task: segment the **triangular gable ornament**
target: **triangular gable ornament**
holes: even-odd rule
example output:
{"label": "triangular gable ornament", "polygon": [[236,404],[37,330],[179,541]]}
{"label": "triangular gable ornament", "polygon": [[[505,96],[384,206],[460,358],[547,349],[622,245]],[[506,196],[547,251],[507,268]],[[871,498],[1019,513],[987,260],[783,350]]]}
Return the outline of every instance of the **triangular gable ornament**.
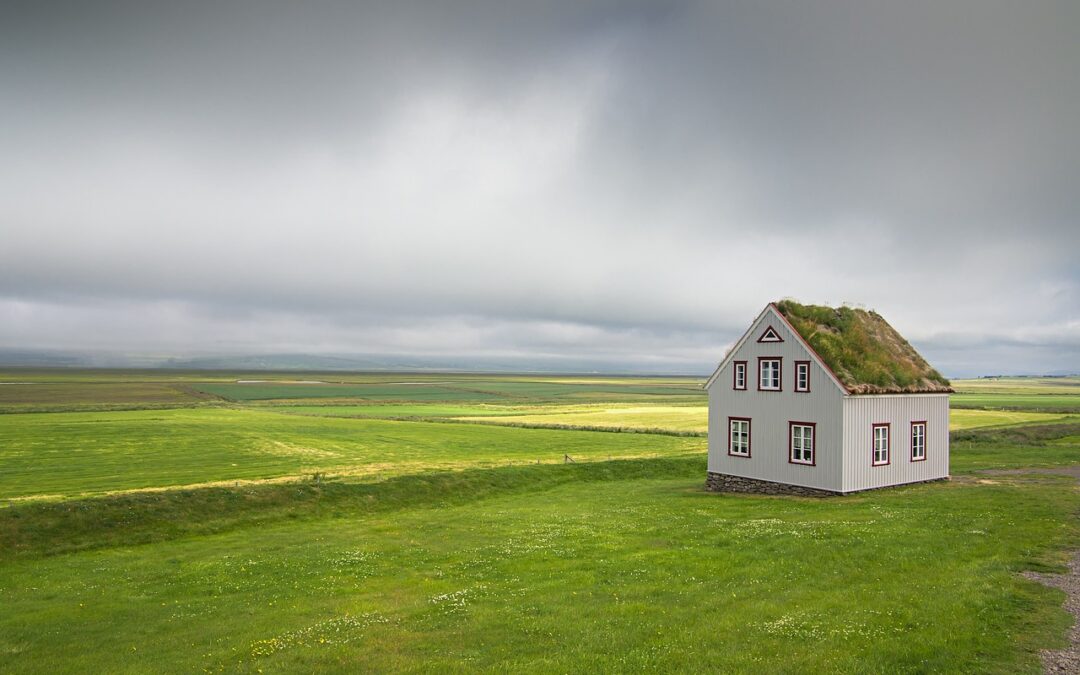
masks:
{"label": "triangular gable ornament", "polygon": [[758,343],[763,343],[782,342],[784,341],[772,326],[768,326],[761,336],[757,340]]}

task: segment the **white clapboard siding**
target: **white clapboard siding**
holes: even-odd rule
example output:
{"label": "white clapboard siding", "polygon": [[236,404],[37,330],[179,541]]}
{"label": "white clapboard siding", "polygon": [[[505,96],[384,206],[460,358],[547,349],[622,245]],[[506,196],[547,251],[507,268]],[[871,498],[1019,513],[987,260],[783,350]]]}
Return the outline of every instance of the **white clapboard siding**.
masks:
{"label": "white clapboard siding", "polygon": [[[820,367],[781,317],[771,308],[762,314],[717,375],[709,388],[709,471],[713,472],[835,491],[842,491],[842,414],[843,394],[826,371]],[[816,423],[816,466],[789,463],[789,421]],[[751,417],[751,458],[728,456],[728,417]],[[758,357],[779,356],[782,360],[782,392],[758,391]],[[810,361],[810,393],[795,393],[795,361]],[[734,362],[747,361],[747,390],[733,391]],[[784,342],[757,343],[757,338],[771,326]]]}
{"label": "white clapboard siding", "polygon": [[[843,491],[847,492],[947,477],[949,473],[949,399],[947,394],[848,396],[843,400],[844,440],[846,451],[843,473]],[[875,423],[890,423],[890,463],[883,466],[872,466],[872,428]],[[911,440],[910,427],[912,421],[927,421],[926,461],[911,461]]]}

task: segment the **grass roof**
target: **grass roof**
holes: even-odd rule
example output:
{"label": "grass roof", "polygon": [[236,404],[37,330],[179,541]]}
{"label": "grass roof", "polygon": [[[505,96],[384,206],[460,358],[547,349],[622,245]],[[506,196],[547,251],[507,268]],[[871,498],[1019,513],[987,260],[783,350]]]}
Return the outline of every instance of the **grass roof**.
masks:
{"label": "grass roof", "polygon": [[905,339],[876,312],[846,307],[833,308],[815,305],[802,305],[788,299],[774,304],[777,309],[816,352],[851,394],[922,393],[952,392],[949,381],[927,363]]}

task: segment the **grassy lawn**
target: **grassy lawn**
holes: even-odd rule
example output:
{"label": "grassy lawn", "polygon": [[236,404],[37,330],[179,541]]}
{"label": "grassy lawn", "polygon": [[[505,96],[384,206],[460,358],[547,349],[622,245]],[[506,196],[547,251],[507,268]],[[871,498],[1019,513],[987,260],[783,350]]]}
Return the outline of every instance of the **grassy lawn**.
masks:
{"label": "grassy lawn", "polygon": [[644,669],[799,672],[1038,672],[1036,648],[1057,643],[1067,622],[1058,594],[1015,575],[1016,569],[1060,563],[1060,550],[1075,543],[1077,491],[1058,478],[920,486],[828,500],[722,496],[701,492],[701,459],[666,464],[657,477],[641,477],[641,466],[625,475],[592,476],[605,464],[491,469],[516,474],[534,486],[502,492],[467,482],[462,504],[429,496],[381,510],[346,504],[332,516],[288,518],[251,528],[58,555],[24,555],[0,564],[0,649],[8,672],[257,671],[531,670],[639,672]]}
{"label": "grassy lawn", "polygon": [[[1065,476],[979,472],[1080,464],[1080,420],[1031,410],[953,410],[952,481],[820,499],[705,494],[704,437],[506,427],[491,422],[694,432],[704,430],[705,410],[697,381],[687,379],[349,375],[332,384],[302,383],[330,375],[275,374],[273,382],[237,383],[252,376],[186,373],[155,381],[135,371],[109,383],[146,394],[133,405],[172,405],[154,399],[161,387],[197,397],[213,393],[237,401],[196,402],[209,408],[0,414],[0,672],[188,672],[192,671],[411,672],[535,671],[586,672],[695,671],[748,672],[1039,672],[1038,649],[1061,645],[1070,618],[1061,608],[1062,595],[1017,575],[1022,569],[1058,570],[1079,539],[1080,490]],[[83,372],[69,382],[49,372],[21,376],[58,388],[42,407],[122,404],[63,389],[104,386]],[[305,397],[303,391],[348,388],[346,396]],[[262,388],[304,404],[250,397]],[[1012,392],[973,395],[1046,397],[1068,394]]]}

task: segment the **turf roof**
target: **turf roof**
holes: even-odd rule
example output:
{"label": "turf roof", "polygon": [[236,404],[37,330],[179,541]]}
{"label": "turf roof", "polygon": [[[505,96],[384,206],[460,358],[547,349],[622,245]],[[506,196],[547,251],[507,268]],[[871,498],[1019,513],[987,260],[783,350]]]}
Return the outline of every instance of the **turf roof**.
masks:
{"label": "turf roof", "polygon": [[904,338],[876,312],[846,307],[835,308],[813,305],[803,305],[790,300],[784,300],[773,304],[852,394],[923,393],[939,393],[952,392],[949,381],[929,365]]}

